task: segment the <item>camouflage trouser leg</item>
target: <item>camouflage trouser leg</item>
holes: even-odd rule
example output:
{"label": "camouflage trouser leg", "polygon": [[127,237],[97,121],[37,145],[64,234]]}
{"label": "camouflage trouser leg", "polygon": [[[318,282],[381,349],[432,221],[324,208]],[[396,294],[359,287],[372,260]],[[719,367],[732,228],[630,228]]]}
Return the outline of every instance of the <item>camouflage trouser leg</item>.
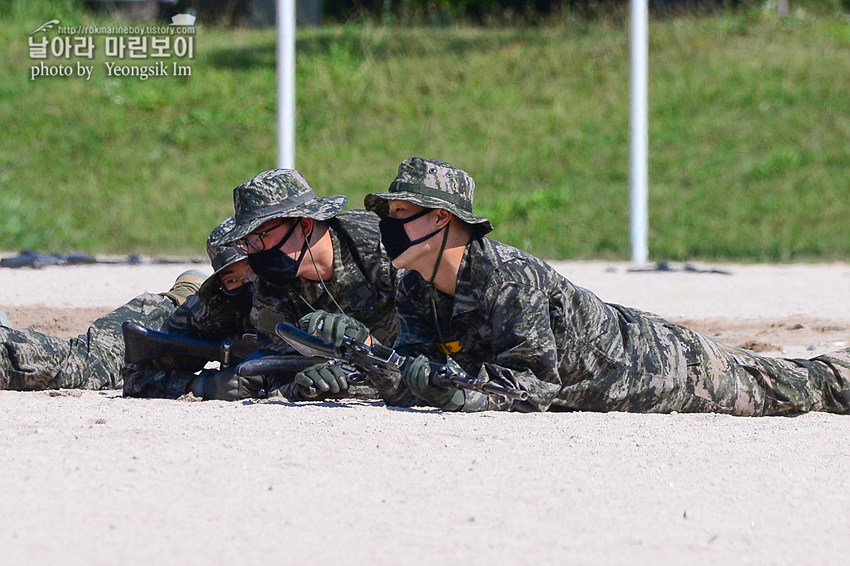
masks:
{"label": "camouflage trouser leg", "polygon": [[121,328],[124,321],[130,320],[157,329],[161,328],[176,307],[169,298],[155,294],[143,294],[94,322],[85,333],[71,339],[61,339],[28,329],[22,330],[0,327],[0,387],[18,390],[33,390],[66,388],[99,389],[120,387],[120,370],[123,365],[124,346]]}
{"label": "camouflage trouser leg", "polygon": [[572,388],[568,406],[586,410],[610,410],[636,412],[713,412],[744,416],[785,415],[813,411],[850,412],[850,349],[832,353],[807,360],[795,360],[767,357],[745,350],[729,347],[708,336],[679,325],[671,324],[656,316],[643,313],[629,329],[628,340],[604,353],[597,378]]}
{"label": "camouflage trouser leg", "polygon": [[61,362],[68,357],[70,350],[70,341],[61,339],[29,329],[20,330],[6,327],[0,327],[0,389],[27,390],[44,389],[49,381],[58,373]]}
{"label": "camouflage trouser leg", "polygon": [[684,412],[718,412],[745,416],[790,415],[814,411],[842,413],[850,412],[850,350],[841,351],[807,360],[774,358],[724,346],[707,337],[702,337],[702,343],[705,353],[700,363],[688,366],[688,388],[695,394],[677,409]]}
{"label": "camouflage trouser leg", "polygon": [[806,360],[788,360],[806,368],[809,373],[809,378],[818,393],[812,410],[846,414],[850,412],[850,348],[828,353]]}

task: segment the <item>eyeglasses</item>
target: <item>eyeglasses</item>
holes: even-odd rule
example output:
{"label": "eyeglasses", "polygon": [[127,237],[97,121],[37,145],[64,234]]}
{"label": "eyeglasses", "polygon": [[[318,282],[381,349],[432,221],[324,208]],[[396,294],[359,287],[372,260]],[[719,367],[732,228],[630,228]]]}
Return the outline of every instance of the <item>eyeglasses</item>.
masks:
{"label": "eyeglasses", "polygon": [[227,295],[238,295],[242,288],[249,283],[253,283],[257,281],[257,277],[250,268],[242,269],[230,269],[225,269],[225,270],[218,274],[218,287]]}
{"label": "eyeglasses", "polygon": [[239,244],[242,249],[241,251],[246,252],[248,251],[248,246],[255,251],[259,252],[264,250],[266,245],[263,238],[272,231],[286,224],[287,220],[286,218],[279,223],[267,229],[260,232],[254,232],[249,234],[239,241]]}
{"label": "eyeglasses", "polygon": [[250,271],[242,275],[228,275],[219,277],[219,282],[222,289],[226,291],[237,291],[244,285],[255,281],[256,277]]}

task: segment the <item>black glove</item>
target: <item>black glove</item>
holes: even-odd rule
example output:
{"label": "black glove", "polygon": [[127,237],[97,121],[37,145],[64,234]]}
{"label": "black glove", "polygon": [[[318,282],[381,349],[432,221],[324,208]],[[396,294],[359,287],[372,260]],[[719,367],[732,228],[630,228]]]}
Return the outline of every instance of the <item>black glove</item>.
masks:
{"label": "black glove", "polygon": [[402,369],[402,378],[410,391],[433,406],[446,410],[458,410],[463,407],[465,397],[463,391],[453,387],[444,388],[432,385],[430,378],[432,372],[429,359],[423,354],[413,359],[408,359]]}
{"label": "black glove", "polygon": [[309,399],[316,398],[321,393],[326,393],[337,394],[348,390],[348,383],[345,370],[336,362],[332,361],[327,363],[318,364],[296,374],[294,378],[295,383],[301,388],[305,397]]}
{"label": "black glove", "polygon": [[244,377],[236,375],[235,368],[228,368],[220,371],[204,371],[196,377],[193,387],[193,395],[208,400],[222,400],[231,401],[258,397],[260,392],[264,387],[264,376],[250,376]]}
{"label": "black glove", "polygon": [[368,337],[370,332],[367,326],[355,319],[345,314],[334,314],[319,310],[300,318],[299,323],[309,334],[315,334],[317,330],[321,330],[322,338],[327,345],[341,346],[344,334],[360,342],[364,342]]}

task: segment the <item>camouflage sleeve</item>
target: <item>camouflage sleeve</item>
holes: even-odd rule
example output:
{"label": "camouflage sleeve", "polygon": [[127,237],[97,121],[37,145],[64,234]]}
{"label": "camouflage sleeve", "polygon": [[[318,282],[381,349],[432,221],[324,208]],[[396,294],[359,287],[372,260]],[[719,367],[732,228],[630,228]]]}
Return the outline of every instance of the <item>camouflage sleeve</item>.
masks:
{"label": "camouflage sleeve", "polygon": [[[480,337],[486,337],[490,344],[479,351],[458,355],[470,359],[460,365],[479,378],[505,386],[529,391],[529,401],[500,401],[481,393],[466,391],[463,411],[501,410],[530,411],[546,411],[560,388],[557,346],[550,322],[550,307],[545,285],[537,271],[523,264],[503,264],[498,272],[489,274],[480,284],[483,290],[478,307],[478,328],[467,328],[469,341],[478,341]],[[426,355],[429,359],[446,363],[448,358],[437,349],[435,332],[430,314],[429,302],[422,296],[423,292],[414,276],[400,284],[395,303],[401,318],[401,331],[394,348],[405,356]]]}
{"label": "camouflage sleeve", "polygon": [[299,402],[303,401],[314,402],[318,402],[339,399],[366,399],[370,400],[381,399],[379,392],[371,384],[363,383],[349,383],[349,389],[338,394],[324,393],[320,393],[314,397],[308,397],[304,389],[296,384],[293,379],[294,375],[284,380],[280,380],[275,376],[269,376],[268,394],[269,398],[281,397],[291,402]]}
{"label": "camouflage sleeve", "polygon": [[421,406],[424,404],[422,399],[412,393],[403,382],[400,374],[391,378],[375,378],[370,376],[370,380],[373,384],[376,391],[381,400],[385,402],[387,406],[400,407],[406,407]]}
{"label": "camouflage sleeve", "polygon": [[216,287],[204,284],[198,293],[189,297],[169,318],[164,327],[163,331],[173,334],[206,340],[217,341],[236,334],[240,334],[245,328],[239,328],[239,313],[233,300],[218,292]]}
{"label": "camouflage sleeve", "polygon": [[481,363],[478,373],[479,378],[502,385],[527,391],[529,395],[528,401],[496,401],[492,398],[475,392],[468,392],[463,411],[495,410],[546,411],[560,389],[557,345],[550,321],[549,301],[546,293],[536,286],[514,282],[504,282],[488,289],[485,296],[489,311],[489,332],[492,342],[493,360]]}

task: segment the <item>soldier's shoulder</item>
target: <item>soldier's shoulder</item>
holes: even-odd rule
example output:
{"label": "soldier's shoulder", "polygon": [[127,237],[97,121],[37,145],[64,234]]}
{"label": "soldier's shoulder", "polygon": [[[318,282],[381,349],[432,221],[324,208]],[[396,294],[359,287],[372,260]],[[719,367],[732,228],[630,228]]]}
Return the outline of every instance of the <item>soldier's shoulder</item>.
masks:
{"label": "soldier's shoulder", "polygon": [[495,268],[506,267],[511,265],[531,267],[537,269],[548,269],[548,265],[543,261],[529,253],[513,246],[483,236],[479,241],[480,256],[482,257]]}
{"label": "soldier's shoulder", "polygon": [[377,215],[364,210],[352,210],[339,214],[331,225],[336,232],[339,239],[347,242],[360,253],[364,252],[375,253],[379,252],[381,239]]}
{"label": "soldier's shoulder", "polygon": [[473,269],[482,277],[494,284],[504,281],[523,282],[539,282],[564,279],[548,263],[525,251],[510,245],[484,237],[480,239],[479,255],[480,259],[473,264]]}
{"label": "soldier's shoulder", "polygon": [[364,209],[353,209],[341,212],[335,218],[338,224],[344,228],[349,228],[365,229],[377,232],[378,228],[379,219],[377,215]]}

